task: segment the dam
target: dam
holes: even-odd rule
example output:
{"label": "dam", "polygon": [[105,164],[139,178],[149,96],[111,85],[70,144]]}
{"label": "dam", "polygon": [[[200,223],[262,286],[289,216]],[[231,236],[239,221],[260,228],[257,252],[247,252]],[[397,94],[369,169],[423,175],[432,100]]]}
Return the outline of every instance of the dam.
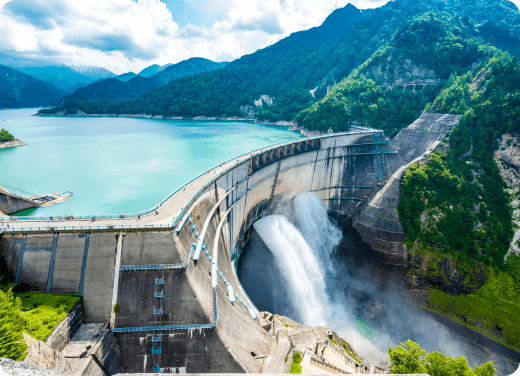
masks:
{"label": "dam", "polygon": [[[279,373],[284,371],[283,357],[289,353],[279,338],[285,336],[284,326],[276,329],[276,320],[268,324],[246,294],[236,274],[236,265],[255,222],[273,213],[281,203],[303,193],[312,192],[322,200],[329,214],[349,220],[372,248],[375,262],[402,268],[406,266],[406,249],[403,244],[404,232],[399,223],[396,207],[400,197],[400,182],[406,167],[426,157],[459,121],[458,115],[425,114],[391,141],[380,130],[352,127],[351,132],[307,138],[275,145],[245,154],[216,166],[181,187],[156,206],[142,213],[128,214],[50,217],[12,217],[1,222],[0,250],[16,280],[33,284],[42,292],[63,292],[83,295],[83,325],[98,325],[106,334],[102,337],[114,339],[96,355],[111,373],[207,373],[264,372]],[[375,373],[376,369],[363,362],[351,362],[356,373]]]}

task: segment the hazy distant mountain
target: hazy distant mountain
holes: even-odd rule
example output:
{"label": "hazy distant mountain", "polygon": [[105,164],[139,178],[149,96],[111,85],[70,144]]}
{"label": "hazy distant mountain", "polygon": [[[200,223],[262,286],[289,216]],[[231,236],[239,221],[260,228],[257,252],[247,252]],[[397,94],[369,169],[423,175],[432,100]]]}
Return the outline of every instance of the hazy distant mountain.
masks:
{"label": "hazy distant mountain", "polygon": [[138,76],[138,75],[132,72],[128,72],[114,77],[115,79],[126,82]]}
{"label": "hazy distant mountain", "polygon": [[218,69],[228,64],[226,63],[217,63],[207,59],[199,58],[192,58],[176,64],[171,64],[161,67],[157,65],[151,66],[145,69],[149,72],[153,69],[166,68],[147,78],[132,72],[129,72],[116,77],[103,80],[77,90],[70,95],[64,98],[63,102],[90,100],[121,99],[133,98],[149,90],[157,87],[179,78],[200,73]]}
{"label": "hazy distant mountain", "polygon": [[155,64],[152,65],[142,70],[139,74],[140,76],[145,77],[150,77],[153,75],[162,71],[173,64],[167,64],[162,66]]}
{"label": "hazy distant mountain", "polygon": [[52,85],[10,68],[0,65],[0,108],[33,107],[51,105],[57,105],[61,100],[68,93],[57,88]]}
{"label": "hazy distant mountain", "polygon": [[81,88],[88,86],[89,84],[82,82],[81,82],[73,85],[65,90],[66,91],[69,93],[72,93],[78,89]]}
{"label": "hazy distant mountain", "polygon": [[170,65],[161,71],[150,77],[159,79],[164,84],[179,78],[199,73],[211,71],[222,68],[230,63],[225,62],[219,63],[206,59],[197,57],[182,61],[176,64]]}
{"label": "hazy distant mountain", "polygon": [[48,66],[44,67],[25,67],[21,68],[13,67],[11,68],[22,72],[40,80],[47,82],[63,90],[67,90],[76,84],[81,83],[90,84],[102,79],[110,78],[116,76],[113,72],[103,68],[94,67],[70,66]]}

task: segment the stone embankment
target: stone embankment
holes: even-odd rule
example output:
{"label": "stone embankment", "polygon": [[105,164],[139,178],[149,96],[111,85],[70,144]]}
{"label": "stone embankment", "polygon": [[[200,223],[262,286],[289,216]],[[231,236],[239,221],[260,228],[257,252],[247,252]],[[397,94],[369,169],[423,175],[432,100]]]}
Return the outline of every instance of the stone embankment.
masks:
{"label": "stone embankment", "polygon": [[8,141],[0,142],[0,149],[4,148],[8,148],[12,147],[28,145],[28,144],[20,140],[16,139],[12,141]]}
{"label": "stone embankment", "polygon": [[511,204],[514,210],[513,213],[513,221],[516,226],[515,233],[511,243],[511,246],[506,257],[513,252],[520,256],[520,136],[518,135],[504,134],[500,140],[498,149],[495,153],[494,158],[500,170],[501,175],[508,187],[507,191],[511,195],[512,199]]}

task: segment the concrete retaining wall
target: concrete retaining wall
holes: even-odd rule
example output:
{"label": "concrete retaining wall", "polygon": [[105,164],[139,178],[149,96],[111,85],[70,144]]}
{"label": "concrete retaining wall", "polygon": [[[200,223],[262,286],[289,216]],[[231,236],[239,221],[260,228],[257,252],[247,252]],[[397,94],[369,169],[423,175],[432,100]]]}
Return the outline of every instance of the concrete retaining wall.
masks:
{"label": "concrete retaining wall", "polygon": [[6,192],[4,190],[0,190],[0,212],[8,215],[9,214],[21,211],[27,209],[39,206],[39,204],[27,198]]}
{"label": "concrete retaining wall", "polygon": [[77,331],[83,323],[83,305],[81,300],[67,315],[63,321],[58,325],[45,341],[45,343],[55,350],[63,351]]}

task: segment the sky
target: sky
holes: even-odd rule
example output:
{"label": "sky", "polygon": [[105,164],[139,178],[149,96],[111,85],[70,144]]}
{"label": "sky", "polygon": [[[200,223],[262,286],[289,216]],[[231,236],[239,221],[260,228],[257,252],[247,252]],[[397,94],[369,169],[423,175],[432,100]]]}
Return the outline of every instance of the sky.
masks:
{"label": "sky", "polygon": [[[0,0],[0,64],[11,66],[34,66],[57,65],[92,66],[103,67],[117,74],[132,71],[136,73],[152,64],[175,63],[193,57],[202,57],[216,61],[230,61],[272,44],[296,31],[308,29],[321,24],[331,12],[350,3],[361,9],[374,8],[385,4],[387,0],[177,0]],[[520,0],[513,0],[515,4],[520,7]]]}

